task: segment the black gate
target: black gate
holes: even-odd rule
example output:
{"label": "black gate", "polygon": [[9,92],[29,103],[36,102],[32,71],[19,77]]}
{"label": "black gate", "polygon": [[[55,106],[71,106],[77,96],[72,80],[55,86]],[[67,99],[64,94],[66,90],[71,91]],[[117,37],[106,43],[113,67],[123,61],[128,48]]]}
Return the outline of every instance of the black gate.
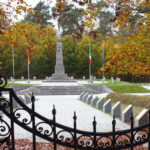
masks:
{"label": "black gate", "polygon": [[[18,125],[32,134],[32,150],[36,150],[36,136],[53,143],[53,150],[57,150],[57,145],[61,145],[67,147],[73,148],[75,150],[79,149],[88,150],[109,150],[126,149],[128,148],[132,150],[137,146],[141,145],[148,142],[148,149],[150,149],[150,110],[149,113],[149,123],[144,125],[140,127],[134,127],[134,119],[135,118],[131,117],[131,128],[126,130],[116,131],[116,125],[115,116],[112,122],[112,132],[97,132],[96,127],[97,123],[94,116],[93,125],[93,132],[82,131],[77,129],[76,121],[77,119],[76,113],[74,113],[73,120],[73,128],[60,124],[56,122],[56,111],[55,106],[52,111],[53,118],[50,120],[39,114],[35,112],[35,98],[33,94],[31,95],[32,108],[27,107],[17,96],[12,88],[4,88],[7,84],[7,79],[0,74],[0,109],[10,120],[10,122],[6,122],[1,115],[0,120],[0,149],[8,149],[15,150],[15,139],[14,124]],[[30,117],[22,117],[21,111],[26,111]],[[13,103],[16,102],[20,107],[16,109],[13,108]],[[7,93],[10,97],[8,99],[3,97],[3,93]],[[48,128],[44,128],[46,124]],[[36,120],[41,120],[37,123]]]}

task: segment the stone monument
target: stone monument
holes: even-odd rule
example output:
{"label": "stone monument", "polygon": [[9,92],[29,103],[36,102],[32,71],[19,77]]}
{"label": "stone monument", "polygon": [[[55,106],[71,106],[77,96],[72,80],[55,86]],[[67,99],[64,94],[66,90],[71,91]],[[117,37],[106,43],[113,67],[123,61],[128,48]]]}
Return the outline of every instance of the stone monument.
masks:
{"label": "stone monument", "polygon": [[56,51],[56,60],[55,69],[55,73],[50,77],[43,81],[46,82],[77,82],[74,80],[70,78],[72,77],[68,77],[68,76],[65,72],[65,68],[63,63],[63,59],[62,44],[62,40],[61,42],[60,37],[57,42]]}

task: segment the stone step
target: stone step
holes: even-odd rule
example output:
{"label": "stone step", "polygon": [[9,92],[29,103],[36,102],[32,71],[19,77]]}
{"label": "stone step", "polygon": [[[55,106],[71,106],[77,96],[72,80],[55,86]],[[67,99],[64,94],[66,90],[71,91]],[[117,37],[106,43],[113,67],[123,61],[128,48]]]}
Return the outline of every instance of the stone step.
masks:
{"label": "stone step", "polygon": [[105,86],[33,86],[35,87],[31,87],[19,90],[20,91],[16,91],[18,95],[19,94],[34,93],[36,95],[79,95],[83,92],[95,94],[105,93],[109,93],[110,92],[109,90],[107,91]]}

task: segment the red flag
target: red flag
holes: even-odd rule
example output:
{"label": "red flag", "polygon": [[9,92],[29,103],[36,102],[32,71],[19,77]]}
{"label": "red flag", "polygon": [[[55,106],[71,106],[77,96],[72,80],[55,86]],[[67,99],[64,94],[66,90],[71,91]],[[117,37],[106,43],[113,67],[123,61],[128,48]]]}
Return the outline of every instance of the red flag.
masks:
{"label": "red flag", "polygon": [[30,64],[30,56],[28,54],[28,64]]}
{"label": "red flag", "polygon": [[90,54],[89,59],[89,64],[92,64],[92,58]]}

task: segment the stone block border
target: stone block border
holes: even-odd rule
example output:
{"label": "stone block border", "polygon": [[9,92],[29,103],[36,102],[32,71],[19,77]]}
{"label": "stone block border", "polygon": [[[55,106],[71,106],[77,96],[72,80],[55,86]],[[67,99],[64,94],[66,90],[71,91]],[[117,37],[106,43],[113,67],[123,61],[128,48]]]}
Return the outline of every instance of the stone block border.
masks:
{"label": "stone block border", "polygon": [[[92,106],[94,106],[98,109],[100,109],[105,112],[107,113],[111,113],[112,116],[118,117],[124,122],[130,122],[132,114],[133,114],[133,107],[130,103],[122,112],[121,109],[121,103],[120,101],[116,102],[114,106],[112,108],[112,100],[110,99],[105,102],[104,99],[105,98],[98,98],[98,96],[94,97],[93,94],[86,93],[82,92],[79,98],[79,100],[80,100]],[[134,120],[134,124],[136,127],[141,126],[147,123],[148,123],[148,111],[147,109],[143,109],[135,118]]]}

